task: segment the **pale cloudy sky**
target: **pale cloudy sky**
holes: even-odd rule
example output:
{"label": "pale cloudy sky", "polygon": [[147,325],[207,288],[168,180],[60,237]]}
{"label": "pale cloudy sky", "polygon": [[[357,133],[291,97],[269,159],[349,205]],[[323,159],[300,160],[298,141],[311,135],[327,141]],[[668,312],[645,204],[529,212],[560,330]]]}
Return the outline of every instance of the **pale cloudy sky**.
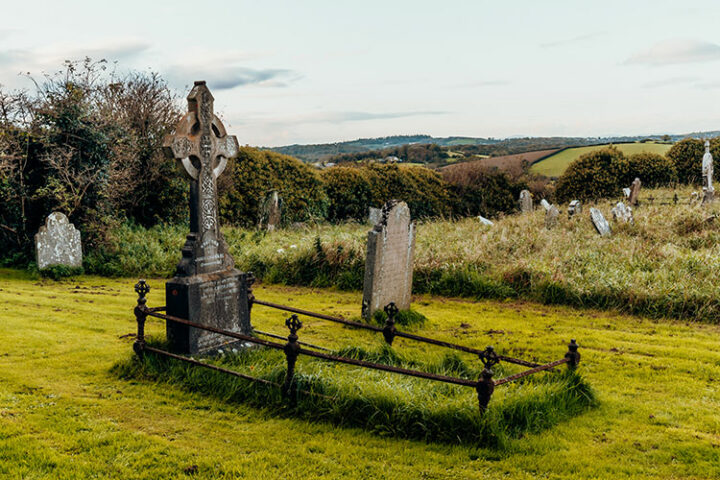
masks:
{"label": "pale cloudy sky", "polygon": [[521,1],[325,0],[275,1],[95,0],[31,1],[3,0],[0,34],[0,83],[9,88],[28,86],[20,71],[40,76],[43,71],[55,71],[65,59],[104,58],[117,61],[121,68],[158,71],[182,93],[195,79],[206,79],[229,130],[244,144],[273,146],[294,143],[316,143],[386,135],[424,133],[439,136],[457,135],[502,137],[520,135],[600,136],[622,134],[676,133],[720,129],[720,1]]}

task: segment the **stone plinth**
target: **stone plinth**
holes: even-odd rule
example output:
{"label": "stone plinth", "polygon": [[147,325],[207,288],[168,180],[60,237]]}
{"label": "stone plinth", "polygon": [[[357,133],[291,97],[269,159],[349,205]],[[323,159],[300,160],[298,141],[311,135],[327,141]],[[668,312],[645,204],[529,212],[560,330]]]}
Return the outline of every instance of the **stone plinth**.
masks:
{"label": "stone plinth", "polygon": [[60,212],[54,212],[47,217],[45,225],[41,227],[35,236],[36,252],[36,260],[38,269],[44,269],[56,265],[61,265],[73,267],[82,267],[82,252],[80,232],[70,223],[66,215]]}
{"label": "stone plinth", "polygon": [[368,234],[362,312],[363,318],[370,319],[376,310],[380,310],[393,301],[400,310],[410,309],[415,238],[415,226],[411,221],[409,208],[404,202],[390,201],[382,208],[381,219]]}
{"label": "stone plinth", "polygon": [[[167,315],[176,316],[197,323],[239,333],[247,334],[251,332],[249,315],[247,274],[234,269],[211,274],[203,274],[186,277],[176,277],[166,283]],[[235,341],[229,337],[167,321],[166,330],[171,351],[182,353],[201,353]]]}

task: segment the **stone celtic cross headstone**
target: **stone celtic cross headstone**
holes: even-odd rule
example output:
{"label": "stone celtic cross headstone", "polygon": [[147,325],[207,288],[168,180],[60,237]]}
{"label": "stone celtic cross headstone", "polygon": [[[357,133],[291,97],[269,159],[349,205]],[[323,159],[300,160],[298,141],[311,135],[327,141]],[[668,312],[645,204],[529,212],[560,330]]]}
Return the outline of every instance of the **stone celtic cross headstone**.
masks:
{"label": "stone celtic cross headstone", "polygon": [[612,215],[614,220],[619,221],[625,223],[633,223],[633,219],[632,208],[626,205],[622,202],[618,202],[611,210]]}
{"label": "stone celtic cross headstone", "polygon": [[375,311],[381,310],[392,301],[401,310],[410,309],[415,239],[415,227],[410,218],[410,212],[406,203],[393,200],[383,205],[381,219],[368,234],[362,309],[362,316],[367,319],[371,318]]}
{"label": "stone celtic cross headstone", "polygon": [[545,226],[547,230],[551,229],[556,226],[560,213],[557,207],[552,204],[546,212],[545,219]]}
{"label": "stone celtic cross headstone", "polygon": [[47,217],[45,225],[40,227],[38,232],[35,236],[37,268],[41,270],[55,265],[61,265],[73,267],[82,267],[82,252],[80,232],[71,224],[65,214],[58,212],[54,212]]}
{"label": "stone celtic cross headstone", "polygon": [[[168,315],[184,318],[194,322],[240,333],[250,333],[248,297],[248,276],[234,268],[234,262],[228,251],[228,247],[220,231],[218,212],[217,179],[226,167],[227,160],[238,153],[237,137],[228,135],[221,121],[213,112],[214,99],[204,82],[196,82],[188,97],[188,112],[177,125],[174,133],[166,137],[164,144],[166,154],[179,162],[190,180],[190,228],[174,278],[166,283],[166,303]],[[227,337],[167,321],[167,334],[171,350],[180,353],[199,353],[216,348],[229,341]]]}
{"label": "stone celtic cross headstone", "polygon": [[578,200],[574,200],[570,202],[568,209],[568,218],[571,218],[577,214],[581,213],[582,211],[582,206],[580,201]]}
{"label": "stone celtic cross headstone", "polygon": [[711,203],[714,199],[713,172],[714,174],[713,157],[710,151],[710,143],[706,139],[705,144],[705,152],[702,161],[703,189],[703,197],[702,204]]}
{"label": "stone celtic cross headstone", "polygon": [[590,212],[591,219],[596,229],[601,236],[607,236],[611,235],[611,231],[610,226],[605,218],[599,210],[591,207]]}
{"label": "stone celtic cross headstone", "polygon": [[641,187],[641,182],[639,178],[635,178],[631,185],[630,190],[630,194],[628,198],[628,201],[631,206],[637,206],[639,203],[639,198]]}
{"label": "stone celtic cross headstone", "polygon": [[281,226],[282,208],[282,200],[277,190],[272,190],[266,197],[260,209],[259,229],[271,232],[275,230]]}
{"label": "stone celtic cross headstone", "polygon": [[527,213],[532,212],[533,208],[532,196],[529,190],[521,190],[519,197],[520,211],[523,213]]}

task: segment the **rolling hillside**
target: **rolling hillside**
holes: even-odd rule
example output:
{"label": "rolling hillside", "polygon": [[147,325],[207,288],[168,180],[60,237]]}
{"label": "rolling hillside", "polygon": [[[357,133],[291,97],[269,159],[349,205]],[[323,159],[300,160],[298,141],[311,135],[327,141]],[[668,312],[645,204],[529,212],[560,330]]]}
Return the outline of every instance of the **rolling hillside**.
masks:
{"label": "rolling hillside", "polygon": [[[541,174],[550,177],[558,177],[564,172],[567,166],[582,155],[608,146],[608,144],[600,145],[569,148],[562,150],[555,154],[541,160],[534,164],[531,168],[531,172]],[[624,154],[629,155],[642,152],[648,152],[661,154],[665,154],[670,148],[672,144],[648,143],[622,143],[613,145],[621,150]]]}

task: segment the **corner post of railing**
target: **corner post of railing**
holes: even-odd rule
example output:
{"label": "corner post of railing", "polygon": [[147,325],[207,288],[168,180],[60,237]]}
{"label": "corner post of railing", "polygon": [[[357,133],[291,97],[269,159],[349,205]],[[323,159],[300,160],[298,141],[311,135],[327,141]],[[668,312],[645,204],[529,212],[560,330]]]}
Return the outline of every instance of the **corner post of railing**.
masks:
{"label": "corner post of railing", "polygon": [[288,341],[284,347],[284,351],[287,362],[287,370],[285,380],[281,390],[284,397],[290,396],[291,389],[293,385],[295,366],[300,349],[300,345],[298,343],[298,338],[297,331],[302,328],[302,323],[296,314],[294,314],[286,319],[285,323],[287,328],[291,331],[288,337]]}
{"label": "corner post of railing", "polygon": [[138,296],[137,303],[134,309],[134,313],[137,321],[137,332],[136,339],[133,345],[134,352],[141,358],[144,356],[145,346],[145,324],[147,316],[146,296],[151,289],[144,279],[141,279],[135,284],[134,289]]}
{"label": "corner post of railing", "polygon": [[398,307],[396,306],[394,302],[391,302],[383,308],[387,316],[386,322],[384,327],[382,331],[384,338],[388,345],[392,345],[397,330],[395,326],[396,318],[399,311]]}
{"label": "corner post of railing", "polygon": [[569,369],[574,370],[578,365],[580,361],[580,354],[578,351],[579,347],[575,339],[571,339],[570,343],[568,345],[568,352],[564,355],[568,360],[567,364]]}
{"label": "corner post of railing", "polygon": [[479,407],[481,414],[485,412],[494,391],[495,384],[492,378],[494,374],[492,367],[497,364],[500,360],[497,354],[492,346],[488,346],[479,356],[483,364],[483,369],[476,385]]}

